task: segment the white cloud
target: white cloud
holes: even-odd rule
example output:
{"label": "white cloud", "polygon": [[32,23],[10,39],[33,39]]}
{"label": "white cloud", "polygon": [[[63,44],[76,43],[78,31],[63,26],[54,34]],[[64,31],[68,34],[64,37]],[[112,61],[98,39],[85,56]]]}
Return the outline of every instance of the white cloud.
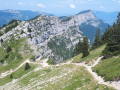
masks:
{"label": "white cloud", "polygon": [[72,4],[70,4],[70,7],[74,9],[75,7],[76,9],[76,6]]}
{"label": "white cloud", "polygon": [[104,6],[100,6],[99,8],[104,9]]}
{"label": "white cloud", "polygon": [[40,3],[35,5],[37,5],[37,6],[42,8],[46,8],[46,6]]}
{"label": "white cloud", "polygon": [[18,5],[23,5],[23,2],[18,2]]}

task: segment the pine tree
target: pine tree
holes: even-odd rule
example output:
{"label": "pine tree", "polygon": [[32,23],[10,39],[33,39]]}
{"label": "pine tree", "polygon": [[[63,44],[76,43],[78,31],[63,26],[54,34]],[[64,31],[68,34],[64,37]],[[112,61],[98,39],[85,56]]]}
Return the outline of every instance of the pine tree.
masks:
{"label": "pine tree", "polygon": [[103,52],[103,56],[104,54],[105,58],[112,57],[113,55],[117,55],[120,54],[120,15],[119,13],[117,23],[114,23],[112,27],[108,28],[108,29],[102,37],[102,40],[106,40],[104,41],[108,44],[107,45],[104,51]]}
{"label": "pine tree", "polygon": [[75,48],[73,52],[74,56],[78,55],[78,54],[82,53],[82,46],[83,46],[81,41],[79,39],[79,43],[75,46]]}
{"label": "pine tree", "polygon": [[28,28],[28,31],[29,33],[32,32],[30,28]]}
{"label": "pine tree", "polygon": [[29,63],[26,63],[25,67],[25,71],[26,70],[30,69],[30,67]]}
{"label": "pine tree", "polygon": [[102,44],[101,39],[101,33],[99,27],[96,31],[95,39],[93,44],[92,49],[94,49],[101,45]]}
{"label": "pine tree", "polygon": [[12,50],[10,46],[8,46],[6,50],[7,53],[11,52]]}
{"label": "pine tree", "polygon": [[10,78],[11,79],[13,79],[13,75],[11,73]]}
{"label": "pine tree", "polygon": [[1,39],[0,41],[2,44],[3,40],[3,39]]}
{"label": "pine tree", "polygon": [[83,43],[82,52],[83,56],[81,57],[85,57],[89,55],[89,50],[88,52],[89,47],[89,43],[87,38],[85,37],[84,36]]}

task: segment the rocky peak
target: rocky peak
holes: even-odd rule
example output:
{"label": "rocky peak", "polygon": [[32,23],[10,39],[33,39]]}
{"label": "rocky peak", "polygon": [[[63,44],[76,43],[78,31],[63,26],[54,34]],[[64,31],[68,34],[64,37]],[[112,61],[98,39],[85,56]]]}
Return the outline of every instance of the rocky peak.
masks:
{"label": "rocky peak", "polygon": [[75,20],[76,21],[79,23],[80,26],[83,22],[84,23],[89,24],[95,27],[98,27],[100,23],[98,18],[95,16],[91,10],[86,10],[84,11],[83,11],[74,16],[72,16]]}
{"label": "rocky peak", "polygon": [[[69,58],[71,58],[73,50],[75,46],[79,41],[80,40],[82,40],[84,36],[83,32],[80,30],[79,26],[84,23],[86,23],[88,26],[89,24],[92,25],[94,27],[98,27],[100,22],[99,23],[99,19],[97,19],[91,11],[84,11],[80,13],[76,15],[72,16],[64,17],[65,18],[60,18],[56,16],[53,16],[41,15],[31,20],[22,22],[15,28],[12,29],[10,33],[9,32],[2,36],[7,37],[4,35],[7,35],[8,39],[10,35],[14,35],[16,38],[20,37],[20,38],[24,37],[28,37],[29,39],[29,41],[28,41],[32,49],[34,50],[35,54],[36,55],[40,56],[42,58],[48,56],[54,63],[58,63]],[[22,35],[21,33],[22,30]]]}
{"label": "rocky peak", "polygon": [[77,14],[76,15],[88,13],[92,13],[92,11],[90,10],[86,10],[82,11]]}

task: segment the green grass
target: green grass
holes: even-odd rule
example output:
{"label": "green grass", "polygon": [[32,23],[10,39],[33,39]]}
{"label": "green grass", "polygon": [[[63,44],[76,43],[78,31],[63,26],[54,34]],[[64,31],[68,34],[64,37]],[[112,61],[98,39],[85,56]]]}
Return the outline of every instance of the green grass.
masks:
{"label": "green grass", "polygon": [[[35,65],[30,64],[31,68],[27,70],[25,70],[25,65],[24,65],[19,69],[11,74],[1,79],[0,77],[0,86],[1,86],[7,83],[12,81],[14,79],[20,78],[21,77],[35,68]],[[13,79],[10,79],[10,75],[13,75]]]}
{"label": "green grass", "polygon": [[[8,64],[4,66],[3,64],[0,64],[0,73],[7,71],[11,69],[13,69],[17,67],[25,60],[30,57],[32,52],[31,51],[29,47],[26,42],[27,38],[23,38],[16,40],[13,38],[9,41],[11,42],[4,42],[2,45],[2,47],[0,47],[0,60],[7,61]],[[6,49],[9,45],[12,49],[12,51],[8,53],[7,54]],[[28,51],[29,49],[29,52],[28,53],[24,51]],[[8,56],[6,59],[5,56],[8,55]],[[24,53],[21,53],[22,52]]]}
{"label": "green grass", "polygon": [[30,60],[35,61],[35,55],[34,55],[30,57]]}
{"label": "green grass", "polygon": [[6,54],[6,50],[4,48],[0,47],[0,59],[3,59],[5,54]]}
{"label": "green grass", "polygon": [[50,57],[47,62],[49,65],[53,65],[52,60],[51,62]]}
{"label": "green grass", "polygon": [[56,66],[45,68],[44,68],[41,70],[35,72],[25,77],[19,82],[18,82],[21,88],[27,87],[31,86],[31,89],[36,89],[49,90],[47,89],[52,90],[76,90],[77,88],[81,88],[81,90],[88,90],[90,87],[90,90],[97,90],[95,89],[104,90],[115,90],[112,88],[110,88],[104,85],[97,84],[97,81],[93,79],[93,78],[85,68],[83,67],[78,66],[74,65],[64,65],[62,66]]}
{"label": "green grass", "polygon": [[92,69],[98,73],[98,75],[103,76],[105,81],[113,80],[117,80],[117,78],[120,79],[119,76],[120,78],[120,55],[117,57],[115,56],[111,58],[105,59],[104,59],[95,67]]}
{"label": "green grass", "polygon": [[104,45],[94,50],[90,51],[90,55],[84,58],[82,58],[82,54],[76,55],[78,56],[73,57],[73,63],[85,61],[86,63],[87,64],[93,61],[98,59],[104,49],[106,45]]}

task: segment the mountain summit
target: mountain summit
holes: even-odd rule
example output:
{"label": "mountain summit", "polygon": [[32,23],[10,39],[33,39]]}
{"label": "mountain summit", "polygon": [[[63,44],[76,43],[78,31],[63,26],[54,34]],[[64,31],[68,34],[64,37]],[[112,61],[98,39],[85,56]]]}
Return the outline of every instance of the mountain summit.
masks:
{"label": "mountain summit", "polygon": [[[73,50],[75,46],[79,41],[79,40],[83,40],[83,37],[87,36],[92,43],[95,35],[95,33],[98,27],[100,28],[103,33],[107,27],[107,23],[106,25],[102,20],[100,20],[90,11],[84,11],[80,14],[63,18],[60,18],[56,16],[51,16],[41,15],[31,20],[27,21],[17,22],[18,23],[16,27],[12,28],[1,36],[0,38],[4,40],[4,42],[9,41],[14,35],[15,39],[17,39],[25,37],[28,38],[28,44],[30,44],[31,48],[32,50],[33,48],[33,53],[37,56],[41,58],[48,56],[52,61],[53,63],[57,63],[62,62],[62,61],[72,57]],[[2,32],[8,28],[11,27],[12,23],[9,24],[9,25],[1,29]],[[14,22],[13,23],[14,25]]]}
{"label": "mountain summit", "polygon": [[83,11],[82,11],[77,14],[76,15],[88,13],[93,11],[89,10],[85,10]]}

